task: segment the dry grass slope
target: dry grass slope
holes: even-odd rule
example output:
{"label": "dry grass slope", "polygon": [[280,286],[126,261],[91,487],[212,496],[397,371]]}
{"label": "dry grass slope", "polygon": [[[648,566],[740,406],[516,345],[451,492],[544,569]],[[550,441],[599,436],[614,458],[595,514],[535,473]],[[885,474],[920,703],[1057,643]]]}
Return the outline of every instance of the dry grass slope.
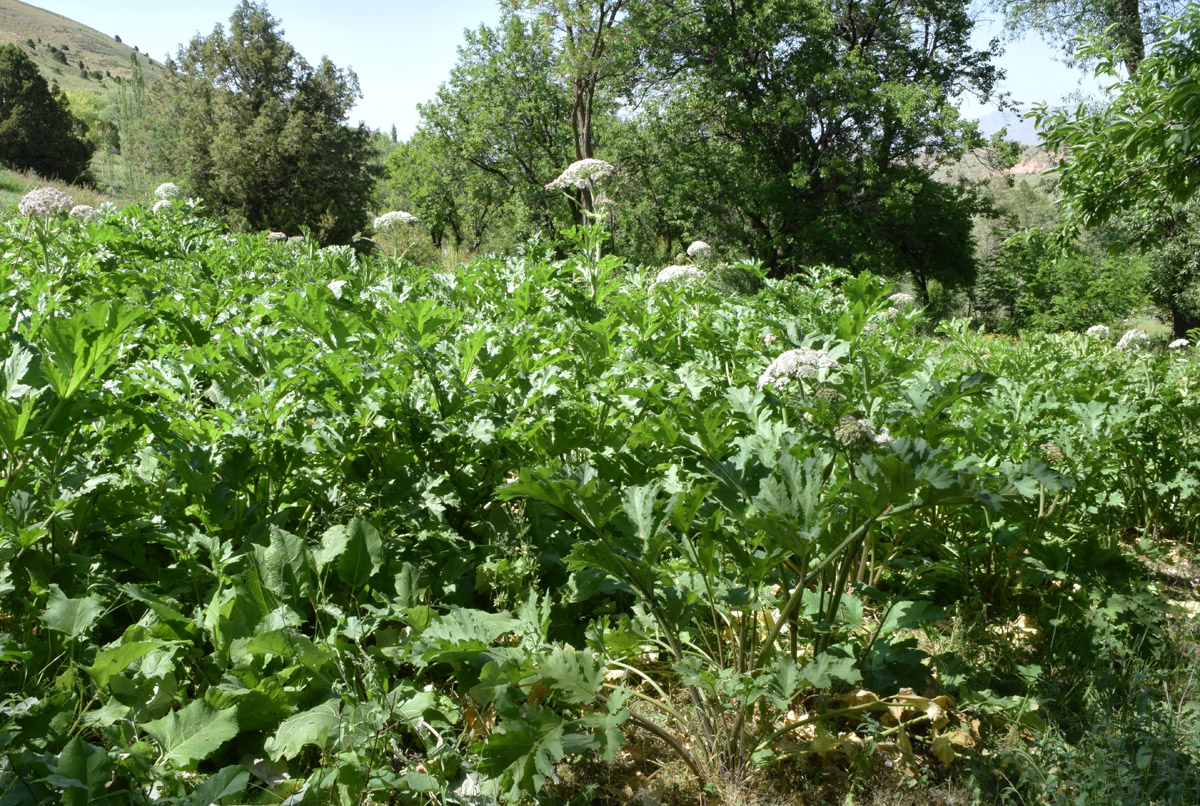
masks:
{"label": "dry grass slope", "polygon": [[[56,81],[67,92],[88,92],[105,94],[116,86],[115,81],[106,77],[101,80],[93,78],[85,79],[80,75],[79,60],[83,61],[88,70],[127,78],[130,74],[130,56],[136,52],[146,81],[150,83],[162,68],[160,63],[152,60],[144,53],[138,53],[129,45],[117,42],[111,34],[106,34],[54,13],[16,0],[0,0],[0,44],[15,43],[32,57],[48,81]],[[67,46],[65,53],[69,64],[65,65],[55,59],[50,49],[51,45],[61,50],[63,45]],[[31,39],[37,45],[32,50],[26,42]]]}

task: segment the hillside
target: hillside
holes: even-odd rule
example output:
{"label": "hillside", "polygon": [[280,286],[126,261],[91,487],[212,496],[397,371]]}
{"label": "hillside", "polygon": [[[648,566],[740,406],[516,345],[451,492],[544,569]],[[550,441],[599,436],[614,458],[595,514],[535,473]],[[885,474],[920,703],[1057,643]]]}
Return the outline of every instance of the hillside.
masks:
{"label": "hillside", "polygon": [[[147,82],[152,81],[163,67],[131,46],[117,41],[112,34],[106,34],[59,15],[16,0],[0,0],[0,44],[15,43],[30,55],[48,80],[55,81],[66,91],[105,94],[116,85],[114,77],[129,77],[131,55],[136,54]],[[85,79],[81,74],[79,61],[84,63],[90,75]],[[67,64],[63,64],[56,51],[66,58]],[[98,72],[102,78],[96,78],[93,73]]]}

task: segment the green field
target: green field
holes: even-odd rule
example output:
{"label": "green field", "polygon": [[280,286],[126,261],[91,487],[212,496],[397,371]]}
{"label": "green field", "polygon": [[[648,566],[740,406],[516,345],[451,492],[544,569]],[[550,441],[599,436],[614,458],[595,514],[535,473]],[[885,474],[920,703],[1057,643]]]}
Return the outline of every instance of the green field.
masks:
{"label": "green field", "polygon": [[1197,530],[1200,409],[1192,350],[1117,349],[1118,334],[988,338],[953,320],[936,328],[882,279],[818,267],[786,281],[758,281],[749,267],[717,269],[672,282],[608,254],[535,245],[445,272],[303,241],[230,234],[180,202],[155,215],[135,205],[90,221],[10,218],[1,225],[0,352],[0,791],[3,804],[80,803],[781,803],[1195,803],[1200,799],[1191,552]]}

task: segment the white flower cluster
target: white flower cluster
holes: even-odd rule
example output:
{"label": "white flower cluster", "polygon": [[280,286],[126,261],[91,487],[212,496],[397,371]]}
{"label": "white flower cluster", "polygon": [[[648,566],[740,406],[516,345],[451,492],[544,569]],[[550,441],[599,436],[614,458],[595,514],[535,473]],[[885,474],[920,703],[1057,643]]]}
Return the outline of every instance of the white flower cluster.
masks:
{"label": "white flower cluster", "polygon": [[156,189],[155,194],[156,198],[163,200],[168,200],[178,198],[180,191],[177,185],[170,182],[160,184]]}
{"label": "white flower cluster", "polygon": [[1150,344],[1150,336],[1146,331],[1135,328],[1129,330],[1121,337],[1116,346],[1116,350],[1131,351],[1135,351],[1147,349]]}
{"label": "white flower cluster", "polygon": [[615,169],[613,165],[603,160],[589,158],[574,162],[570,165],[554,180],[546,185],[546,189],[586,188],[593,180],[612,174]]}
{"label": "white flower cluster", "polygon": [[822,368],[840,368],[839,363],[825,351],[802,347],[786,351],[773,361],[759,378],[758,386],[760,390],[770,386],[781,388],[794,379],[812,376]]}
{"label": "white flower cluster", "polygon": [[407,212],[401,211],[390,211],[374,219],[374,228],[377,230],[389,230],[395,227],[410,223],[415,223],[419,221],[417,217]]}
{"label": "white flower cluster", "polygon": [[688,246],[686,252],[688,256],[694,259],[701,259],[711,257],[713,253],[712,247],[704,241],[698,240]]}
{"label": "white flower cluster", "polygon": [[862,419],[858,419],[857,423],[862,428],[865,435],[869,440],[875,444],[884,445],[894,442],[894,437],[890,434],[889,429],[885,426],[876,431],[869,421]]}
{"label": "white flower cluster", "polygon": [[762,340],[764,344],[768,346],[778,342],[779,338],[778,334],[771,332],[769,332],[762,335]]}
{"label": "white flower cluster", "polygon": [[1181,338],[1175,340],[1168,344],[1168,349],[1175,350],[1185,348],[1189,346],[1190,344],[1189,340],[1185,338]]}
{"label": "white flower cluster", "polygon": [[915,302],[915,298],[913,295],[901,292],[898,292],[888,297],[891,302],[894,309],[901,309],[911,307]]}
{"label": "white flower cluster", "polygon": [[76,205],[70,209],[68,214],[70,218],[85,221],[89,221],[95,218],[98,213],[97,209],[89,205]]}
{"label": "white flower cluster", "polygon": [[273,242],[287,241],[287,237],[286,233],[279,231],[271,231],[267,236],[267,240]]}
{"label": "white flower cluster", "polygon": [[675,265],[666,267],[659,272],[652,284],[652,288],[661,284],[681,282],[690,283],[703,283],[707,275],[703,271],[695,267],[687,265]]}
{"label": "white flower cluster", "polygon": [[170,199],[162,198],[155,202],[152,208],[153,214],[158,214],[173,207],[173,203]]}
{"label": "white flower cluster", "polygon": [[20,213],[24,217],[44,216],[67,213],[73,205],[73,199],[64,193],[52,187],[42,187],[31,191],[24,195],[17,205]]}
{"label": "white flower cluster", "polygon": [[1088,337],[1093,338],[1107,339],[1110,335],[1110,328],[1104,325],[1093,325],[1087,329],[1086,334]]}

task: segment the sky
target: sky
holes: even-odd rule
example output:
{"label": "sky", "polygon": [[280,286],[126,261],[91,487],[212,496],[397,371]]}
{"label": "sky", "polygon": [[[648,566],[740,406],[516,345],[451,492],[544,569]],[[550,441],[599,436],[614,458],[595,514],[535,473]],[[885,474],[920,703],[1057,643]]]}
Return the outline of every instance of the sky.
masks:
{"label": "sky", "polygon": [[[326,55],[338,67],[356,72],[364,96],[348,115],[351,123],[365,122],[371,128],[387,133],[394,124],[403,139],[413,132],[419,120],[416,104],[430,101],[455,64],[464,28],[476,28],[483,23],[494,25],[500,16],[497,0],[272,0],[266,4],[271,15],[281,22],[285,39],[312,65]],[[158,0],[124,0],[102,3],[91,0],[23,0],[111,35],[119,35],[123,41],[161,62],[198,33],[208,35],[219,22],[226,28],[238,0],[190,0],[181,3]]]}
{"label": "sky", "polygon": [[[401,139],[412,134],[419,120],[416,104],[430,101],[455,64],[464,29],[498,22],[500,14],[495,0],[281,0],[268,2],[269,13],[281,22],[286,40],[312,64],[327,56],[339,67],[355,70],[364,96],[349,114],[351,124],[363,121],[371,128],[388,133],[394,124]],[[34,0],[33,4],[120,38],[160,62],[198,33],[208,35],[218,23],[226,25],[237,0],[195,0],[165,3],[160,0],[126,0],[102,4],[92,0]],[[1007,45],[999,64],[1009,73],[1001,88],[1010,92],[1014,100],[1026,104],[1043,101],[1058,105],[1063,97],[1078,90],[1081,74],[1056,62],[1054,49],[1034,36]],[[1001,32],[998,23],[985,20],[974,33],[977,48]],[[960,107],[968,117],[982,117],[995,109],[964,97]]]}

